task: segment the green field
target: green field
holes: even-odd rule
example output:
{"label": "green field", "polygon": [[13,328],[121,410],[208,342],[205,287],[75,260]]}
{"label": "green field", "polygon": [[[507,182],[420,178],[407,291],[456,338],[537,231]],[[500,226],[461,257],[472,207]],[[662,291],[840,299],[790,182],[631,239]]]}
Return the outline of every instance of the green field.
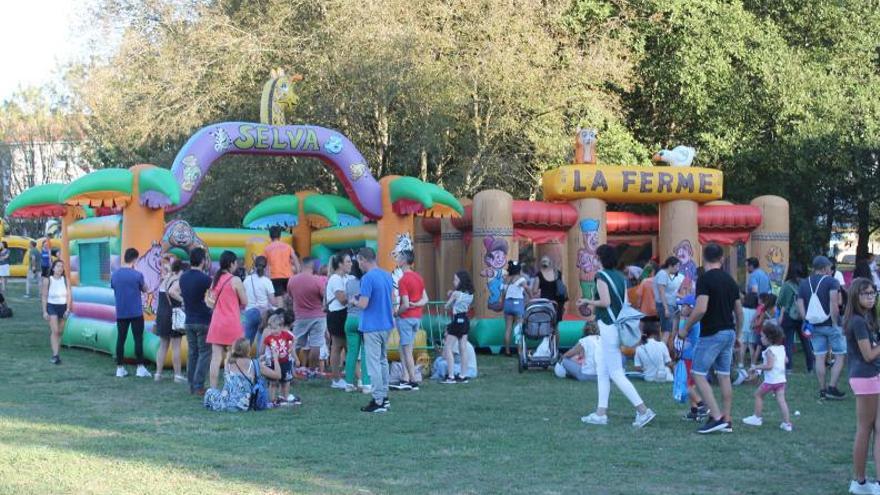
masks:
{"label": "green field", "polygon": [[596,385],[558,379],[546,371],[517,374],[515,360],[479,355],[480,378],[466,385],[425,384],[420,391],[392,393],[392,411],[380,416],[358,412],[367,396],[333,391],[325,380],[294,385],[305,404],[299,408],[233,415],[206,412],[184,385],[135,378],[117,379],[111,357],[89,351],[64,349],[62,366],[50,366],[46,324],[39,318],[36,300],[21,298],[22,283],[9,284],[15,319],[0,322],[0,494],[94,493],[107,494],[148,493],[351,493],[658,494],[844,494],[850,477],[851,441],[854,430],[854,401],[850,395],[841,403],[818,403],[813,378],[798,371],[790,377],[789,401],[792,411],[799,410],[794,433],[781,432],[775,402],[768,400],[764,428],[747,428],[738,421],[752,412],[751,386],[735,390],[735,433],[704,436],[694,434],[695,424],[680,420],[684,408],[672,401],[669,385],[635,384],[659,417],[644,430],[631,428],[632,410],[618,392],[612,391],[609,427],[584,426],[578,418],[596,405]]}

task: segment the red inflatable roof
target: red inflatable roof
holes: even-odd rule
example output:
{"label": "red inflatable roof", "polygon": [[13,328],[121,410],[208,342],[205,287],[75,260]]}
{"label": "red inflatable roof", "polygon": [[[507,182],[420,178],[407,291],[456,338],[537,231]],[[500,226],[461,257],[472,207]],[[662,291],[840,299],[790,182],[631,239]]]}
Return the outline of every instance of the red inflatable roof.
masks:
{"label": "red inflatable roof", "polygon": [[[762,220],[760,207],[748,205],[714,205],[710,206],[698,206],[698,227],[700,231],[744,231],[748,232],[758,227]],[[612,234],[636,234],[657,233],[659,229],[659,218],[655,215],[646,215],[624,212],[607,212],[606,216],[607,222],[607,233]]]}
{"label": "red inflatable roof", "polygon": [[[567,230],[578,221],[576,209],[567,203],[554,203],[538,201],[514,200],[512,206],[512,216],[514,227],[522,227]],[[452,223],[459,231],[467,231],[472,229],[472,205],[467,205],[461,218],[453,218]]]}

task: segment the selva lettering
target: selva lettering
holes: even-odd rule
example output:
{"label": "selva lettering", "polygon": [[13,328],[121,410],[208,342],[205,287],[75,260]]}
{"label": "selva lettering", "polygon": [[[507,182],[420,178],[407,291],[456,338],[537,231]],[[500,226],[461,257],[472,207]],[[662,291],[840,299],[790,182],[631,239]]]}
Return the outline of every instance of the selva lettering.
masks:
{"label": "selva lettering", "polygon": [[312,129],[307,127],[282,127],[246,124],[241,124],[239,128],[239,137],[233,141],[234,146],[240,150],[264,149],[298,151],[320,151],[320,146],[316,132]]}

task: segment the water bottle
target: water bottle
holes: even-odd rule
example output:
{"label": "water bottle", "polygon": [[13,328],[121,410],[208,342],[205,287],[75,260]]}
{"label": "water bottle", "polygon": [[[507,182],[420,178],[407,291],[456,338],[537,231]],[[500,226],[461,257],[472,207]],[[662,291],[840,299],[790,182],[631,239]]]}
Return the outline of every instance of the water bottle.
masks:
{"label": "water bottle", "polygon": [[806,339],[810,339],[812,335],[813,325],[809,322],[805,322],[803,327],[802,336]]}

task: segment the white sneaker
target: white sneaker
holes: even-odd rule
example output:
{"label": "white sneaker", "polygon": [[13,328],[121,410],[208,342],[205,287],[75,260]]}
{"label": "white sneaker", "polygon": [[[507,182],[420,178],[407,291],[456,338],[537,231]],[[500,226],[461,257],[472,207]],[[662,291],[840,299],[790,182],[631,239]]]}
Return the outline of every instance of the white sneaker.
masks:
{"label": "white sneaker", "polygon": [[344,390],[348,387],[348,383],[345,380],[341,379],[337,379],[339,380],[332,381],[331,384],[331,388],[336,389],[340,389]]}
{"label": "white sneaker", "polygon": [[637,413],[633,425],[634,427],[641,428],[645,426],[656,417],[656,413],[648,407],[644,414]]}
{"label": "white sneaker", "polygon": [[736,386],[742,385],[748,377],[748,373],[744,368],[740,367],[737,372],[737,375],[735,379],[732,384]]}
{"label": "white sneaker", "polygon": [[188,383],[188,380],[186,376],[178,374],[174,374],[174,382],[177,383]]}
{"label": "white sneaker", "polygon": [[856,480],[852,480],[849,487],[849,494],[874,495],[880,493],[880,486],[877,481],[871,482],[866,480],[865,483],[861,484]]}
{"label": "white sneaker", "polygon": [[597,425],[607,425],[608,421],[607,415],[599,415],[594,412],[586,416],[581,417],[581,420],[583,423]]}
{"label": "white sneaker", "polygon": [[361,392],[366,395],[368,395],[372,394],[372,386],[370,385],[365,385],[361,387]]}
{"label": "white sneaker", "polygon": [[358,387],[352,384],[350,384],[346,383],[345,392],[354,392],[358,391]]}
{"label": "white sneaker", "polygon": [[752,415],[747,417],[742,420],[744,424],[752,426],[762,426],[763,422],[763,421],[762,417],[754,416],[756,415]]}
{"label": "white sneaker", "polygon": [[139,365],[137,368],[136,372],[136,376],[145,378],[153,376],[151,374],[143,365]]}
{"label": "white sneaker", "polygon": [[125,368],[120,366],[121,367],[117,367],[116,376],[116,377],[121,378],[126,377],[128,376],[128,372]]}
{"label": "white sneaker", "polygon": [[793,425],[790,423],[782,422],[780,425],[780,429],[787,432],[791,432],[793,429]]}

